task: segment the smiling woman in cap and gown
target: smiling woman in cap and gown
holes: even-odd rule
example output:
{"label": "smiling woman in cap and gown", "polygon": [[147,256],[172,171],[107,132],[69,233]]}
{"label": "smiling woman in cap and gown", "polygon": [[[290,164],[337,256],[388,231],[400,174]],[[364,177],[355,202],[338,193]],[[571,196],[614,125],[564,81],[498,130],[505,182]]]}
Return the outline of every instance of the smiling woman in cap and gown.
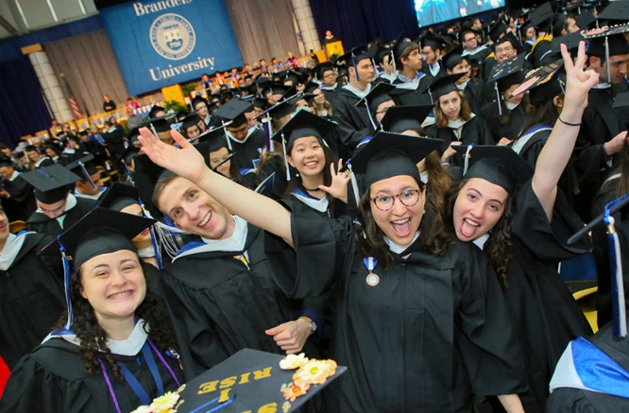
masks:
{"label": "smiling woman in cap and gown", "polygon": [[426,189],[420,178],[416,163],[439,146],[441,141],[380,132],[356,155],[352,163],[355,172],[365,174],[363,182],[368,189],[361,198],[360,226],[355,226],[349,216],[336,219],[314,217],[300,202],[285,202],[288,209],[276,202],[223,179],[206,168],[201,157],[182,137],[175,135],[182,148],[167,147],[144,129],[141,140],[145,152],[156,162],[193,181],[231,211],[270,232],[265,241],[267,254],[277,282],[292,299],[315,296],[335,287],[335,315],[331,355],[339,364],[348,366],[348,371],[328,393],[334,412],[406,411],[417,412],[472,411],[472,394],[496,394],[516,411],[522,412],[516,393],[523,390],[521,358],[512,335],[513,330],[500,288],[487,260],[473,245],[458,242],[444,234],[434,205],[426,200]]}
{"label": "smiling woman in cap and gown", "polygon": [[33,412],[58,413],[92,412],[115,413],[128,412],[143,404],[150,404],[153,398],[177,389],[182,381],[179,364],[174,355],[175,342],[167,312],[155,295],[147,291],[143,266],[130,239],[154,222],[152,220],[103,209],[96,209],[62,235],[60,239],[47,247],[51,250],[62,248],[71,257],[74,269],[71,275],[66,261],[66,298],[68,307],[57,328],[33,352],[22,359],[13,371],[0,403],[0,412]]}
{"label": "smiling woman in cap and gown", "polygon": [[584,72],[585,49],[582,44],[576,65],[566,61],[567,81],[565,103],[560,119],[556,123],[538,159],[535,171],[509,147],[493,146],[455,147],[463,154],[465,163],[470,165],[462,181],[452,187],[446,197],[446,213],[444,221],[460,241],[477,244],[489,257],[502,285],[511,315],[516,326],[525,365],[529,391],[519,394],[527,412],[543,412],[548,395],[548,384],[555,365],[567,343],[578,336],[591,334],[590,326],[564,282],[557,273],[557,263],[588,252],[592,248],[589,238],[573,245],[567,243],[568,237],[583,227],[583,223],[568,204],[556,185],[571,155],[570,147],[574,145],[588,90],[596,84],[597,76],[591,71]]}

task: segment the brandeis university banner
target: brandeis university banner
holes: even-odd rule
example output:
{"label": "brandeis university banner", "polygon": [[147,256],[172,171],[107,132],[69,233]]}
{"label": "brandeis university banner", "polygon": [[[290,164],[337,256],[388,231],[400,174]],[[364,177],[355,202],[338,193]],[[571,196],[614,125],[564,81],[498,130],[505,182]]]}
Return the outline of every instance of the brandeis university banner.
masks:
{"label": "brandeis university banner", "polygon": [[205,73],[210,74],[217,70],[223,71],[243,64],[242,59],[226,8],[222,0],[164,0],[162,1],[144,1],[128,2],[100,9],[101,16],[119,63],[128,90],[131,95],[139,95],[167,86],[196,79]]}

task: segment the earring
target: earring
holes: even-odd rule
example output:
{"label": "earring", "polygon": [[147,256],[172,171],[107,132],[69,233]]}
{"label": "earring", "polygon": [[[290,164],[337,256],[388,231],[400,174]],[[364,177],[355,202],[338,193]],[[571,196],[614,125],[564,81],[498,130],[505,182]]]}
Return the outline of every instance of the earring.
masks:
{"label": "earring", "polygon": [[425,208],[424,210],[423,208],[423,214],[427,213],[426,212]]}

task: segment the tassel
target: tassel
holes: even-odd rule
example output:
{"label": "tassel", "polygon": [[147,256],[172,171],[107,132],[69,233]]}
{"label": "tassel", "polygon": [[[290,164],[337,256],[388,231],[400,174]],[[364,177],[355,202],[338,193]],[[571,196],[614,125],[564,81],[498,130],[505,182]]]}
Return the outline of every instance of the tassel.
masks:
{"label": "tassel", "polygon": [[365,101],[365,105],[367,110],[368,117],[372,126],[374,129],[374,131],[378,131],[379,128],[377,126],[375,120],[372,115],[368,104],[369,103],[366,99]]}
{"label": "tassel", "polygon": [[469,168],[469,160],[471,157],[470,153],[474,146],[474,143],[468,145],[464,158],[464,164],[463,175],[464,177]]}
{"label": "tassel", "polygon": [[502,116],[501,101],[500,94],[498,90],[497,84],[497,82],[495,86],[496,98],[497,98],[498,110],[499,116]]}
{"label": "tassel", "polygon": [[282,140],[282,146],[284,154],[284,157],[286,169],[286,177],[287,181],[291,181],[290,171],[290,167],[287,158],[286,143],[284,133],[282,128],[281,134]]}
{"label": "tassel", "polygon": [[156,261],[158,269],[161,270],[163,269],[163,264],[162,260],[161,251],[158,245],[157,244],[155,231],[154,230],[152,225],[149,230],[150,230],[151,241],[155,254]]}
{"label": "tassel", "polygon": [[59,235],[57,236],[57,240],[60,246],[60,251],[62,259],[64,275],[64,289],[66,304],[67,311],[68,313],[66,325],[64,327],[65,330],[70,331],[73,323],[73,315],[71,299],[70,288],[70,266],[68,257],[67,257],[65,248],[62,243]]}
{"label": "tassel", "polygon": [[605,214],[604,221],[607,226],[607,230],[609,242],[610,256],[610,267],[612,286],[613,327],[613,333],[615,338],[623,338],[627,336],[627,326],[625,304],[625,296],[623,280],[623,276],[622,259],[619,239],[614,226],[615,221],[610,212],[610,207],[618,201],[614,201],[605,206]]}
{"label": "tassel", "polygon": [[348,163],[348,168],[350,172],[350,181],[352,186],[353,194],[354,192],[354,197],[356,204],[357,208],[359,205],[359,200],[360,198],[358,185],[356,177],[352,169],[351,163]]}
{"label": "tassel", "polygon": [[80,167],[82,171],[82,172],[91,185],[93,189],[97,189],[95,184],[91,178],[83,163],[82,162],[78,162],[78,164]]}
{"label": "tassel", "polygon": [[357,71],[355,55],[352,52],[351,57],[352,61],[352,65],[355,71],[355,77],[357,82],[361,81],[360,80],[358,75],[358,71]]}

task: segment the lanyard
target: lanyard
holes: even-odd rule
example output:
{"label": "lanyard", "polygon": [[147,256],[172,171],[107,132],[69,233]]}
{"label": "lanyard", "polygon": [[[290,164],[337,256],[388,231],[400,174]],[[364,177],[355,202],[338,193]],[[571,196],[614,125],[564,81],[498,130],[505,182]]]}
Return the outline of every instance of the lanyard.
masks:
{"label": "lanyard", "polygon": [[[117,362],[121,373],[125,380],[142,403],[143,405],[147,405],[151,404],[152,400],[136,378],[123,363]],[[144,356],[146,363],[157,386],[157,395],[160,396],[164,394],[164,389],[163,382],[158,370],[158,369],[147,341],[142,348],[142,353]]]}
{"label": "lanyard", "polygon": [[374,268],[378,265],[378,260],[373,257],[365,257],[363,260],[365,266],[369,272],[365,280],[369,286],[374,287],[378,285],[380,281],[380,277],[373,272]]}

